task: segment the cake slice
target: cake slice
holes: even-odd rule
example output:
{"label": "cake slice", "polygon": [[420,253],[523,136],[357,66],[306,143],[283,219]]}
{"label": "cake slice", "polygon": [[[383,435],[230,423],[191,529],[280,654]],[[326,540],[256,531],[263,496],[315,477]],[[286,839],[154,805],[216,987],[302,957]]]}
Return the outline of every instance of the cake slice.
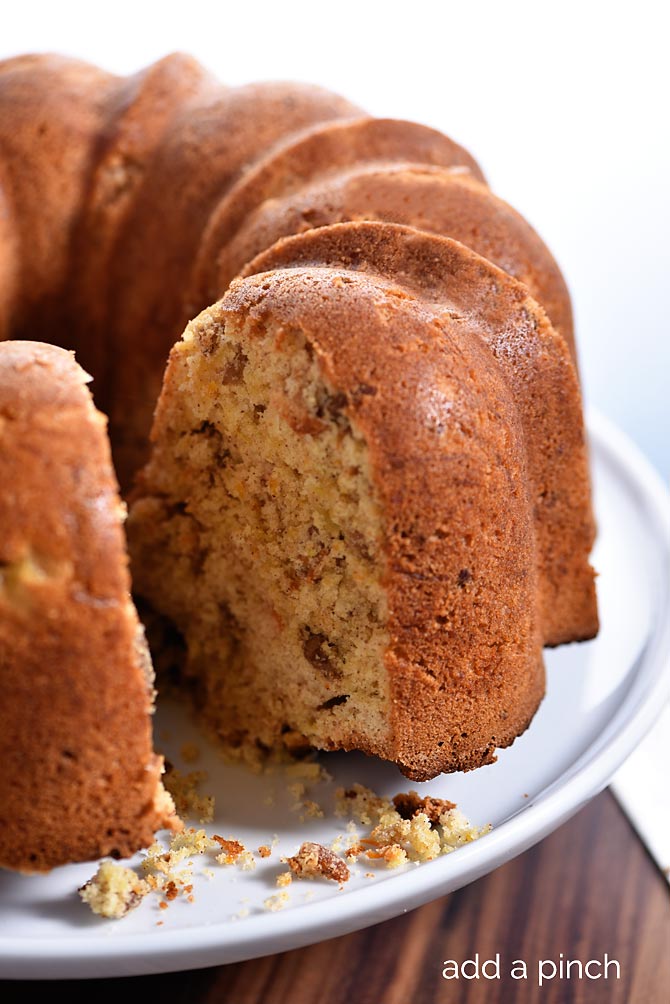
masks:
{"label": "cake slice", "polygon": [[147,646],[130,596],[123,524],[124,514],[110,460],[105,418],[94,407],[86,385],[88,378],[69,352],[46,344],[16,341],[0,344],[0,682],[0,865],[28,872],[45,871],[57,865],[107,856],[124,857],[151,843],[157,828],[180,828],[171,799],[161,784],[162,760],[152,749],[153,673]]}
{"label": "cake slice", "polygon": [[597,629],[592,571],[587,559],[593,536],[579,385],[569,352],[525,287],[457,242],[391,224],[349,223],[316,230],[281,243],[251,264],[248,276],[234,282],[223,300],[194,319],[171,354],[154,423],[152,458],[141,475],[128,524],[136,590],[184,636],[186,654],[180,671],[206,722],[228,745],[272,747],[301,738],[321,749],[360,749],[393,761],[414,780],[487,763],[527,727],[544,693],[543,643],[588,637]]}

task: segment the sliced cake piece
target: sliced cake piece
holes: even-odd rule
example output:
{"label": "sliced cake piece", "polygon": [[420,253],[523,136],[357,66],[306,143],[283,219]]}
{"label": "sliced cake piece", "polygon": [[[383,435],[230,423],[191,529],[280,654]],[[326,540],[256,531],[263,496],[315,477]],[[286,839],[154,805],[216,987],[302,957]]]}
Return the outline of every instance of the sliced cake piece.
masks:
{"label": "sliced cake piece", "polygon": [[0,686],[0,865],[29,872],[107,855],[124,857],[151,843],[155,831],[161,827],[179,828],[172,801],[161,784],[162,760],[152,749],[153,672],[143,633],[131,600],[123,526],[124,511],[111,465],[105,418],[95,409],[86,386],[88,378],[69,352],[45,344],[17,341],[0,344]]}
{"label": "sliced cake piece", "polygon": [[526,728],[544,692],[542,644],[592,635],[596,628],[593,575],[587,559],[593,536],[579,386],[568,350],[525,287],[459,243],[397,225],[348,223],[324,228],[282,242],[250,266],[255,273],[234,282],[222,301],[196,318],[171,354],[154,425],[152,457],[141,477],[128,526],[137,591],[174,624],[187,644],[183,673],[208,724],[229,744],[276,745],[298,734],[320,749],[361,749],[396,762],[407,775],[417,780],[485,763]]}

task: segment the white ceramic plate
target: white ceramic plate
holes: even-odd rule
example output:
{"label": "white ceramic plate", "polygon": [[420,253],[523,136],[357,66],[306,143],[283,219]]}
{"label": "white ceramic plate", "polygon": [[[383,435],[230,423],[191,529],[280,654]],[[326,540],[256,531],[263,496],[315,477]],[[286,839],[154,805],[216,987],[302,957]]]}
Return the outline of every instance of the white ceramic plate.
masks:
{"label": "white ceramic plate", "polygon": [[[600,791],[651,724],[670,690],[670,538],[668,497],[657,475],[624,436],[601,416],[591,415],[590,422],[599,535],[595,555],[602,629],[597,641],[546,652],[549,692],[529,731],[501,754],[496,764],[465,775],[443,776],[416,788],[457,802],[472,822],[494,824],[491,834],[436,861],[395,871],[378,870],[370,880],[361,865],[342,891],[333,882],[294,882],[289,888],[290,903],[280,912],[267,912],[262,903],[275,893],[281,854],[292,854],[305,838],[329,844],[346,826],[332,811],[334,786],[359,781],[388,796],[413,786],[393,767],[357,754],[330,754],[321,760],[336,779],[309,792],[326,810],[325,818],[299,822],[283,775],[257,776],[242,768],[224,766],[175,708],[161,708],[158,717],[159,746],[179,765],[181,744],[194,737],[204,752],[198,766],[210,771],[204,789],[216,795],[216,816],[208,832],[237,837],[251,850],[279,836],[271,857],[258,862],[253,873],[196,859],[193,904],[179,898],[162,911],[154,894],[120,922],[96,919],[80,902],[75,891],[95,870],[93,865],[67,866],[45,876],[0,875],[0,976],[12,978],[103,977],[153,973],[214,965],[273,953],[349,932],[392,917],[471,882],[538,842]],[[215,871],[212,879],[202,874],[203,866]]]}

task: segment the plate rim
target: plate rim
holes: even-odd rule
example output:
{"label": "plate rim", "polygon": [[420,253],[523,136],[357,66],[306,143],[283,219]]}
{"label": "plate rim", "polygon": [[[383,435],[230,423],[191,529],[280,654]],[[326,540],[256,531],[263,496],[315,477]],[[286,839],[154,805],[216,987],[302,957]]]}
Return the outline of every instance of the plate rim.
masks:
{"label": "plate rim", "polygon": [[[460,848],[456,860],[452,854],[398,874],[376,885],[351,890],[333,910],[333,901],[296,904],[284,914],[260,914],[235,925],[228,919],[173,931],[162,929],[88,940],[64,936],[0,938],[0,977],[13,979],[86,978],[176,971],[246,960],[331,938],[386,920],[470,883],[537,843],[599,793],[649,729],[670,696],[670,642],[670,618],[656,615],[640,656],[631,686],[612,718],[587,747],[556,780],[479,842]],[[670,608],[670,495],[659,474],[627,434],[595,408],[589,406],[585,416],[590,443],[615,468],[618,482],[634,489],[645,511],[649,536],[659,541],[655,603],[658,612]]]}

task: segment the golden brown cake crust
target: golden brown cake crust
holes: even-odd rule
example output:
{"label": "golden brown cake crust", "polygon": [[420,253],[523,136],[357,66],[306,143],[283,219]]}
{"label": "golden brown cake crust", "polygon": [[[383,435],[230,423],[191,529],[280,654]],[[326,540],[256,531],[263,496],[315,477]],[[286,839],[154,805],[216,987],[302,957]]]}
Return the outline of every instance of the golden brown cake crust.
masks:
{"label": "golden brown cake crust", "polygon": [[151,738],[152,671],[140,626],[130,599],[121,505],[111,466],[105,419],[93,408],[85,375],[69,353],[48,345],[16,341],[0,344],[0,639],[0,761],[0,865],[27,871],[43,871],[59,864],[110,855],[125,856],[150,843],[157,828],[177,825],[161,783],[162,759],[153,754]]}
{"label": "golden brown cake crust", "polygon": [[0,180],[0,342],[8,337],[12,326],[13,301],[18,284],[18,250],[15,229],[9,205]]}
{"label": "golden brown cake crust", "polygon": [[65,314],[63,293],[70,267],[70,241],[86,185],[97,136],[105,124],[120,82],[119,78],[81,61],[55,55],[28,55],[0,62],[0,186],[11,215],[16,245],[16,279],[12,309],[11,337],[20,338],[38,331],[43,339],[58,342]]}
{"label": "golden brown cake crust", "polygon": [[[302,135],[292,136],[246,172],[213,212],[202,240],[194,271],[191,308],[213,302],[223,294],[231,280],[252,256],[275,242],[281,232],[242,259],[231,260],[226,249],[236,234],[258,207],[272,207],[275,202],[297,192],[319,177],[329,177],[342,168],[402,160],[431,165],[451,166],[483,182],[484,178],[477,163],[467,151],[442,133],[413,122],[365,117],[351,121],[332,122],[306,130]],[[303,220],[302,231],[309,216],[309,211]]]}
{"label": "golden brown cake crust", "polygon": [[[404,293],[430,305],[442,322],[471,321],[490,355],[484,369],[490,368],[492,355],[505,380],[521,422],[529,484],[527,488],[537,543],[538,583],[543,642],[548,646],[595,637],[598,627],[594,574],[588,559],[595,535],[581,395],[575,367],[564,339],[556,334],[540,306],[529,296],[527,287],[462,245],[411,228],[381,223],[349,223],[320,228],[281,241],[247,265],[243,274],[249,276],[273,269],[340,268],[395,279]],[[477,386],[479,369],[471,363],[471,383]],[[458,326],[454,346],[462,335]],[[368,338],[360,340],[367,349]]]}
{"label": "golden brown cake crust", "polygon": [[[496,196],[470,171],[416,163],[388,162],[378,163],[362,156],[357,161],[353,156],[344,170],[335,171],[329,163],[324,171],[298,185],[293,181],[285,191],[251,208],[236,231],[220,243],[203,241],[202,259],[208,249],[211,275],[209,293],[221,295],[238,272],[257,255],[282,238],[335,223],[368,220],[402,224],[456,239],[526,284],[532,296],[544,307],[555,329],[565,338],[574,360],[576,355],[570,298],[562,274],[548,249],[533,229],[510,205]],[[408,137],[400,151],[412,153]]]}
{"label": "golden brown cake crust", "polygon": [[222,95],[228,91],[190,57],[176,52],[120,81],[109,104],[108,113],[97,134],[87,182],[82,191],[77,223],[72,235],[69,274],[62,295],[71,305],[66,347],[75,349],[79,364],[95,375],[96,403],[107,414],[111,404],[114,368],[119,365],[120,354],[111,350],[108,327],[115,308],[115,297],[112,279],[114,258],[122,252],[122,236],[128,215],[132,212],[157,148],[184,107],[214,88]]}

